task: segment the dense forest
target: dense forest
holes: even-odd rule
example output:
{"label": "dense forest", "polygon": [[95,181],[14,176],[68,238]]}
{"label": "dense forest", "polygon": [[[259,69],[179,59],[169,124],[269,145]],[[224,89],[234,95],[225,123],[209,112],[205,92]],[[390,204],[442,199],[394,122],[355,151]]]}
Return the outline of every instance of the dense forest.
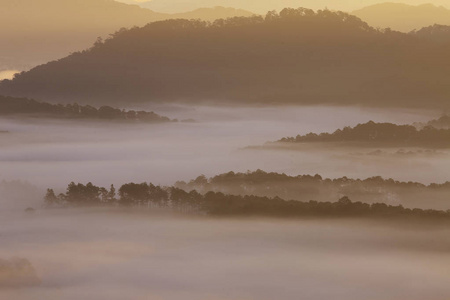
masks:
{"label": "dense forest", "polygon": [[446,121],[446,118],[444,118],[430,124],[420,129],[412,125],[398,125],[390,123],[376,123],[372,121],[363,124],[359,124],[354,127],[346,127],[339,129],[332,133],[309,133],[305,135],[298,135],[295,137],[285,137],[278,141],[284,143],[312,143],[317,142],[346,144],[351,143],[354,145],[386,146],[405,147],[423,147],[427,148],[434,147],[441,147],[445,148],[450,147],[450,129],[439,129],[433,126]]}
{"label": "dense forest", "polygon": [[186,103],[211,102],[245,104],[263,103],[268,104],[353,104],[378,106],[425,107],[447,107],[450,90],[448,75],[450,64],[450,43],[438,43],[421,36],[373,28],[358,18],[346,13],[298,8],[300,9],[284,9],[280,13],[270,12],[265,16],[241,17],[205,22],[197,20],[173,20],[150,23],[144,27],[120,30],[104,41],[98,40],[92,48],[34,68],[0,84],[0,93],[6,95],[44,98],[53,101],[60,100],[97,105],[138,101],[176,101]]}
{"label": "dense forest", "polygon": [[446,25],[442,25],[434,24],[435,25],[425,27],[415,31],[411,32],[410,34],[415,36],[421,38],[444,44],[449,44],[450,42],[450,26]]}
{"label": "dense forest", "polygon": [[305,175],[291,176],[283,174],[258,170],[253,172],[239,173],[231,172],[222,174],[209,178],[202,175],[188,182],[178,181],[175,186],[186,191],[195,190],[202,194],[211,191],[239,195],[251,195],[267,197],[280,197],[284,199],[291,199],[301,201],[307,201],[311,199],[322,201],[327,201],[344,196],[367,203],[384,202],[394,204],[400,204],[406,207],[434,208],[439,209],[449,209],[449,204],[450,182],[439,184],[434,183],[427,185],[416,182],[403,182],[390,179],[384,179],[378,176],[365,179],[354,179],[345,177],[333,179],[325,178],[319,175]]}
{"label": "dense forest", "polygon": [[118,191],[118,199],[116,195],[116,190],[112,184],[109,190],[96,186],[91,183],[85,185],[73,182],[68,185],[66,193],[56,196],[52,189],[48,189],[44,199],[47,205],[96,206],[102,205],[107,206],[111,205],[116,206],[135,207],[143,209],[160,208],[169,208],[177,211],[203,213],[215,216],[258,216],[281,217],[352,217],[403,218],[425,218],[450,220],[450,210],[446,211],[414,209],[405,208],[400,205],[394,206],[381,203],[370,204],[359,202],[353,202],[347,197],[342,197],[336,202],[320,202],[311,200],[307,202],[293,200],[287,201],[278,197],[272,198],[257,196],[250,196],[230,195],[217,192],[208,192],[203,195],[194,190],[188,192],[176,187],[161,187],[146,183],[130,183],[122,185]]}
{"label": "dense forest", "polygon": [[24,98],[17,98],[0,96],[0,116],[23,116],[43,118],[70,119],[81,119],[104,120],[126,121],[152,123],[167,122],[174,121],[166,117],[161,116],[153,112],[128,110],[123,110],[107,106],[102,106],[98,109],[89,105],[80,105],[76,103],[63,105],[61,104],[52,104]]}

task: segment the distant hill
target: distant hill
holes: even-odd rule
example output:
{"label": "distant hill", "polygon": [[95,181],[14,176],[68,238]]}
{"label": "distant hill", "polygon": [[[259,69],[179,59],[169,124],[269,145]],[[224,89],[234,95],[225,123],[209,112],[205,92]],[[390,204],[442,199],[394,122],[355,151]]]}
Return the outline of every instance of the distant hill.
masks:
{"label": "distant hill", "polygon": [[411,32],[410,34],[415,36],[421,38],[438,43],[446,44],[450,43],[450,26],[446,25],[438,25],[436,24],[432,26],[424,27],[419,30]]}
{"label": "distant hill", "polygon": [[366,7],[362,9],[354,11],[352,13],[374,27],[388,28],[405,32],[416,30],[436,24],[445,25],[450,25],[450,10],[441,6],[440,7],[430,4],[425,4],[416,6],[398,3],[384,3]]}
{"label": "distant hill", "polygon": [[107,106],[103,106],[98,109],[89,105],[83,106],[76,103],[64,105],[58,104],[51,104],[43,102],[39,102],[31,99],[6,97],[0,95],[0,117],[22,117],[45,118],[72,120],[82,119],[85,120],[95,120],[118,121],[130,122],[153,123],[172,122],[173,120],[159,115],[153,112],[128,110],[123,110]]}
{"label": "distant hill", "polygon": [[199,19],[209,21],[213,21],[217,19],[225,19],[233,17],[249,17],[255,14],[245,10],[226,7],[217,6],[210,8],[201,8],[185,13],[174,14],[169,18],[176,19],[178,18],[183,19]]}
{"label": "distant hill", "polygon": [[[155,11],[167,13],[178,13],[193,10],[204,7],[224,6],[247,10],[264,15],[267,11],[274,10],[281,10],[285,8],[294,8],[303,7],[311,9],[323,9],[327,8],[331,10],[337,10],[349,12],[371,5],[383,3],[390,0],[302,0],[153,0],[145,1],[121,0],[119,1],[136,4]],[[413,5],[423,4],[424,2],[431,3],[435,5],[442,5],[450,8],[448,0],[391,0],[389,2],[403,3]]]}
{"label": "distant hill", "polygon": [[378,176],[365,179],[354,179],[346,177],[338,178],[324,178],[319,175],[306,175],[290,176],[285,174],[265,172],[261,170],[252,172],[240,173],[231,172],[225,173],[209,178],[202,176],[188,182],[178,181],[175,186],[188,192],[194,189],[202,194],[213,192],[245,196],[252,195],[262,197],[280,197],[284,199],[291,199],[301,201],[307,201],[311,200],[322,201],[338,198],[344,195],[365,203],[383,202],[389,204],[400,204],[406,207],[413,207],[443,209],[448,209],[448,195],[450,191],[450,182],[426,185],[415,182],[402,182],[391,179],[384,179]]}
{"label": "distant hill", "polygon": [[311,133],[294,137],[283,138],[277,142],[292,143],[331,143],[347,145],[365,145],[381,147],[381,146],[410,147],[423,147],[427,148],[434,147],[439,147],[450,148],[450,130],[437,128],[432,125],[447,121],[447,117],[443,117],[443,119],[432,121],[424,127],[419,129],[412,125],[398,125],[390,123],[376,123],[372,121],[352,127],[347,127],[339,129],[332,133],[321,133],[319,134]]}
{"label": "distant hill", "polygon": [[221,8],[209,8],[185,14],[174,15],[159,13],[134,5],[130,5],[110,0],[0,0],[0,40],[3,41],[0,46],[0,71],[9,70],[25,70],[42,63],[66,56],[73,52],[88,48],[100,36],[105,37],[123,27],[142,26],[150,22],[174,18],[199,18],[207,20],[237,16],[248,16],[253,13],[240,10]]}
{"label": "distant hill", "polygon": [[441,108],[449,105],[450,81],[448,74],[450,67],[450,45],[438,43],[411,35],[390,31],[378,31],[356,17],[340,12],[285,9],[280,14],[270,13],[265,17],[235,18],[208,23],[198,21],[174,20],[152,23],[143,27],[120,31],[104,42],[98,42],[90,49],[38,67],[19,75],[13,81],[3,81],[0,85],[0,94],[58,101],[75,102],[94,105],[119,105],[136,102],[162,102],[244,104],[327,104]]}

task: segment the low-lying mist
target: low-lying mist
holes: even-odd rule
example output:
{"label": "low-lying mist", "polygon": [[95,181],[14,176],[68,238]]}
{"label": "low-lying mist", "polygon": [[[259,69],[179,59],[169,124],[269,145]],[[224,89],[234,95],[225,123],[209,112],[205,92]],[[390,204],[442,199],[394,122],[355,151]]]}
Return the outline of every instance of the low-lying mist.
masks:
{"label": "low-lying mist", "polygon": [[284,299],[381,299],[442,300],[450,298],[450,289],[448,285],[450,256],[450,233],[448,228],[426,224],[416,225],[359,221],[313,221],[284,221],[264,219],[213,219],[172,215],[160,215],[103,209],[49,209],[37,211],[33,214],[21,213],[10,214],[0,213],[0,258],[9,259],[12,255],[30,260],[41,283],[37,286],[16,288],[0,288],[0,299],[123,299],[131,297],[137,299]]}
{"label": "low-lying mist", "polygon": [[325,177],[332,178],[347,176],[353,178],[364,178],[377,175],[404,181],[441,182],[448,180],[449,161],[446,154],[433,156],[363,156],[348,155],[355,150],[313,149],[306,151],[266,151],[243,149],[251,145],[260,145],[283,136],[292,136],[300,133],[333,131],[344,126],[352,126],[370,120],[400,123],[426,122],[440,113],[411,111],[387,111],[355,108],[317,107],[240,108],[182,107],[151,107],[146,109],[177,119],[196,119],[195,123],[141,124],[128,124],[108,122],[65,121],[6,119],[0,120],[0,130],[9,132],[0,134],[0,180],[25,180],[41,188],[64,188],[70,181],[89,182],[104,186],[113,183],[118,185],[127,182],[151,182],[155,184],[170,185],[179,180],[189,180],[201,174],[211,176],[229,171],[242,172],[259,169],[293,175],[318,173]]}
{"label": "low-lying mist", "polygon": [[[74,299],[209,299],[257,300],[272,299],[326,299],[445,300],[449,298],[450,231],[442,223],[347,220],[301,220],[213,218],[152,211],[146,212],[123,208],[42,208],[42,198],[48,186],[61,193],[71,181],[107,186],[112,183],[118,186],[127,182],[151,182],[155,184],[170,185],[179,180],[187,181],[203,174],[209,177],[232,170],[238,172],[260,169],[292,175],[320,173],[324,177],[334,178],[339,177],[364,178],[376,175],[405,181],[440,182],[448,180],[449,163],[446,152],[429,156],[355,155],[353,149],[311,149],[307,151],[266,150],[246,149],[249,145],[260,145],[268,141],[301,133],[330,131],[370,120],[400,123],[426,122],[440,114],[432,112],[367,110],[369,109],[318,107],[296,108],[289,107],[265,108],[160,107],[147,109],[178,119],[196,119],[193,123],[131,124],[108,122],[72,122],[37,119],[1,119],[0,154],[0,219],[0,260],[5,266],[8,281],[0,282],[0,299]],[[31,285],[23,276],[22,265],[36,273]]]}

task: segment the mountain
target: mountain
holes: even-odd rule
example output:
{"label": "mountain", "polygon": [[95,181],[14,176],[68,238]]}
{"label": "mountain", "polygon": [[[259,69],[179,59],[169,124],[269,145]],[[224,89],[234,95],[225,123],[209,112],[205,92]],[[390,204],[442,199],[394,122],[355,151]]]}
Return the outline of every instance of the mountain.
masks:
{"label": "mountain", "polygon": [[0,0],[0,40],[5,41],[0,44],[0,71],[9,70],[25,70],[42,63],[63,57],[73,52],[88,48],[100,36],[105,37],[123,27],[142,26],[150,22],[174,18],[199,18],[210,20],[217,18],[226,18],[236,16],[248,16],[253,13],[238,10],[223,8],[205,9],[185,14],[172,15],[154,12],[135,5],[130,5],[109,0]]}
{"label": "mountain", "polygon": [[173,20],[152,23],[143,27],[119,31],[106,41],[96,43],[92,48],[40,66],[21,74],[11,81],[3,81],[0,85],[0,95],[23,96],[50,101],[60,100],[94,105],[142,102],[161,102],[166,101],[188,103],[204,102],[226,104],[326,104],[440,108],[450,106],[450,80],[448,76],[450,65],[450,45],[435,42],[400,32],[376,30],[354,16],[340,12],[286,9],[278,14],[271,12],[264,18],[260,16],[235,18],[208,23],[199,21]]}
{"label": "mountain", "polygon": [[86,48],[94,42],[98,36],[103,36],[115,31],[122,27],[141,26],[153,21],[165,19],[166,15],[153,12],[134,5],[129,5],[109,0],[13,0],[0,0],[0,39],[9,42],[1,43],[0,69],[17,69],[22,70],[44,62],[65,56],[72,52]]}
{"label": "mountain", "polygon": [[209,21],[213,21],[217,19],[225,19],[233,17],[249,17],[255,14],[245,10],[226,7],[217,6],[210,8],[200,8],[189,12],[176,14],[172,14],[171,17],[173,19],[181,18],[179,19],[200,19]]}
{"label": "mountain", "polygon": [[[177,13],[189,11],[205,7],[225,6],[240,9],[248,10],[256,13],[263,14],[271,10],[281,10],[285,8],[293,8],[304,7],[317,10],[327,8],[331,10],[337,10],[349,12],[362,8],[366,6],[378,4],[386,2],[386,0],[300,0],[155,0],[145,1],[119,0],[123,2],[136,4],[155,11],[167,13]],[[402,3],[412,5],[424,4],[424,0],[391,0],[390,2]],[[448,0],[427,0],[427,2],[437,5],[441,5],[450,8]]]}
{"label": "mountain", "polygon": [[384,3],[363,8],[352,13],[374,27],[387,28],[407,32],[436,24],[446,25],[450,25],[450,10],[440,6],[440,7],[430,4],[425,4],[416,6],[398,3]]}

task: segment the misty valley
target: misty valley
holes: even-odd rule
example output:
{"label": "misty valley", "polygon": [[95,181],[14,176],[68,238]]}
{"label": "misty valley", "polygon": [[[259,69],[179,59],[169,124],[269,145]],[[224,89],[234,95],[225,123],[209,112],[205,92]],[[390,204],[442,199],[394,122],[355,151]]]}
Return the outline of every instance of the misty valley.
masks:
{"label": "misty valley", "polygon": [[344,300],[446,300],[450,298],[450,126],[449,101],[450,7],[438,0],[428,5],[415,0],[357,3],[346,1],[204,1],[24,0],[13,2],[0,0],[0,38],[8,43],[0,48],[0,299],[36,300],[120,299],[265,300],[279,299]]}

